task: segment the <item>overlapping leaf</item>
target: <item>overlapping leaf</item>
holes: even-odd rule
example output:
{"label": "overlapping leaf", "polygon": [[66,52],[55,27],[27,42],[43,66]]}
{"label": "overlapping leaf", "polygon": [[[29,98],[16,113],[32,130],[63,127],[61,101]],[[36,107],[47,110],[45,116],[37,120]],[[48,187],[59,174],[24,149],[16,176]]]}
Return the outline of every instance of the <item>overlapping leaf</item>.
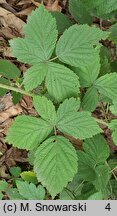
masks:
{"label": "overlapping leaf", "polygon": [[53,128],[54,127],[56,119],[56,113],[55,108],[52,102],[45,97],[44,96],[40,97],[42,96],[35,96],[33,99],[33,103],[37,111],[44,120],[47,121],[52,124]]}
{"label": "overlapping leaf", "polygon": [[1,75],[6,78],[13,79],[15,79],[19,77],[20,75],[20,71],[14,64],[7,60],[0,60],[0,75]]}
{"label": "overlapping leaf", "polygon": [[83,5],[84,3],[88,11],[90,11],[90,13],[94,16],[96,16],[101,18],[105,18],[105,17],[107,18],[111,12],[115,11],[117,8],[117,1],[115,0],[96,0],[98,1],[92,0],[88,1],[86,0],[81,1],[83,2]]}
{"label": "overlapping leaf", "polygon": [[83,66],[79,68],[73,67],[72,70],[78,75],[80,83],[82,87],[90,87],[96,79],[98,77],[100,70],[100,61],[99,54],[97,54],[97,55],[93,61],[90,61],[86,64],[88,65],[83,65]]}
{"label": "overlapping leaf", "polygon": [[86,65],[97,57],[97,53],[99,52],[99,49],[95,49],[93,46],[98,44],[100,39],[106,39],[109,35],[109,33],[101,31],[101,30],[95,27],[90,27],[87,25],[79,25],[79,26],[76,24],[72,26],[67,30],[66,30],[60,38],[57,44],[56,51],[56,53],[59,59],[60,60],[65,63],[69,64],[72,66],[78,67]]}
{"label": "overlapping leaf", "polygon": [[84,111],[84,112],[71,112],[67,115],[63,116],[65,117],[61,119],[58,118],[57,120],[57,124],[56,124],[59,130],[64,133],[74,137],[76,138],[83,139],[89,138],[101,132],[102,131],[100,127],[98,125],[93,117],[91,117],[90,113]]}
{"label": "overlapping leaf", "polygon": [[96,181],[95,179],[94,184],[96,188],[98,191],[102,191],[104,194],[107,189],[107,185],[110,178],[110,170],[108,165],[99,165],[101,166],[97,166],[95,169],[96,175]]}
{"label": "overlapping leaf", "polygon": [[78,97],[78,99],[72,98],[68,99],[67,99],[61,104],[60,105],[57,111],[57,122],[58,122],[62,119],[67,115],[69,115],[69,113],[72,113],[78,111],[78,110],[80,107],[80,101]]}
{"label": "overlapping leaf", "polygon": [[54,12],[51,12],[52,16],[56,19],[57,27],[59,33],[62,33],[73,24],[69,18],[65,15],[62,13],[56,11],[52,11]]}
{"label": "overlapping leaf", "polygon": [[116,100],[117,100],[117,73],[114,72],[114,73],[107,74],[103,76],[102,76],[98,79],[97,79],[95,83],[95,87],[97,88],[100,93],[109,98],[113,100],[113,101]]}
{"label": "overlapping leaf", "polygon": [[102,163],[102,164],[108,159],[110,151],[109,150],[108,144],[107,144],[105,139],[104,139],[102,135],[97,135],[93,137],[93,138],[85,140],[85,142],[83,146],[84,150],[85,151],[87,155],[89,155],[92,160],[92,164],[94,168],[97,165]]}
{"label": "overlapping leaf", "polygon": [[42,119],[39,119],[35,117],[25,116],[18,116],[15,120],[15,121],[10,128],[8,132],[8,134],[6,140],[7,140],[9,144],[13,144],[13,146],[23,149],[30,150],[36,148],[40,142],[41,142],[50,134],[53,129],[53,127],[46,121]]}
{"label": "overlapping leaf", "polygon": [[31,16],[28,17],[28,19],[27,23],[24,28],[24,31],[26,36],[24,39],[20,38],[14,39],[10,41],[10,44],[13,50],[13,53],[15,57],[17,57],[18,60],[24,62],[24,63],[35,64],[48,60],[51,56],[53,52],[57,38],[56,22],[55,20],[50,13],[46,10],[45,9],[43,5],[42,5],[34,11]]}
{"label": "overlapping leaf", "polygon": [[86,23],[91,24],[93,20],[93,19],[90,14],[88,10],[87,9],[86,5],[80,0],[69,0],[69,10],[72,15],[77,22],[81,21],[80,22],[81,24],[85,24]]}
{"label": "overlapping leaf", "polygon": [[88,89],[83,98],[82,102],[82,106],[83,110],[93,112],[95,109],[98,103],[98,94],[97,90],[93,87],[92,87]]}
{"label": "overlapping leaf", "polygon": [[71,70],[63,65],[62,65],[55,63],[49,63],[48,66],[48,70],[46,78],[46,83],[47,89],[51,97],[52,96],[56,101],[60,102],[69,97],[69,98],[73,96],[76,97],[78,96],[80,84],[79,83],[78,76]]}
{"label": "overlapping leaf", "polygon": [[113,42],[117,44],[117,23],[113,25],[112,25],[110,29],[109,28],[110,33],[111,31],[110,38]]}
{"label": "overlapping leaf", "polygon": [[77,165],[78,167],[77,161],[77,157],[76,152],[73,146],[69,142],[66,138],[59,136],[54,136],[56,137],[52,137],[47,140],[40,146],[36,152],[34,167],[36,173],[39,180],[46,187],[53,198],[66,186],[68,182],[72,180],[77,171]]}
{"label": "overlapping leaf", "polygon": [[24,79],[23,83],[26,90],[26,91],[30,91],[39,86],[45,78],[47,71],[48,68],[46,64],[41,63],[36,65],[35,65],[28,69],[24,75]]}

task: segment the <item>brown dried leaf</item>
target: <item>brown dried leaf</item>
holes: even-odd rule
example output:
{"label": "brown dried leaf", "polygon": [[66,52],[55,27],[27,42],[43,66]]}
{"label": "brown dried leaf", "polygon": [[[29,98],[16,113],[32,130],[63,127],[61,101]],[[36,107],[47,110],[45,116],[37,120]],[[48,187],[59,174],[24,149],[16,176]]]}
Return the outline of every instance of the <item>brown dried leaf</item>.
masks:
{"label": "brown dried leaf", "polygon": [[17,13],[17,15],[23,16],[22,15],[28,16],[29,15],[30,15],[35,8],[35,6],[31,6]]}
{"label": "brown dried leaf", "polygon": [[0,123],[1,123],[7,120],[8,118],[16,116],[22,113],[22,109],[21,108],[18,104],[9,108],[5,111],[1,113],[0,114]]}
{"label": "brown dried leaf", "polygon": [[46,9],[50,11],[56,11],[61,12],[62,8],[59,4],[59,0],[55,0],[53,4],[53,1],[51,0],[49,0],[47,4]]}
{"label": "brown dried leaf", "polygon": [[40,3],[35,1],[36,0],[31,0],[32,3],[37,7],[41,6],[40,5]]}
{"label": "brown dried leaf", "polygon": [[12,13],[7,10],[3,9],[5,8],[0,7],[0,20],[1,24],[3,27],[8,28],[8,27],[12,29],[15,29],[16,32],[19,32],[19,34],[23,35],[23,27],[25,23],[20,19],[17,17]]}

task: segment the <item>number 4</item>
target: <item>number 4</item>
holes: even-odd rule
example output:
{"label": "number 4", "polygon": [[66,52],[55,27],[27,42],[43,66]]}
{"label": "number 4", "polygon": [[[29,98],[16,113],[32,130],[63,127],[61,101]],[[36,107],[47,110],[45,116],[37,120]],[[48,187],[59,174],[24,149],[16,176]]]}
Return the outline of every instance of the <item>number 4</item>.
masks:
{"label": "number 4", "polygon": [[110,203],[108,203],[105,208],[106,210],[110,211],[111,209]]}

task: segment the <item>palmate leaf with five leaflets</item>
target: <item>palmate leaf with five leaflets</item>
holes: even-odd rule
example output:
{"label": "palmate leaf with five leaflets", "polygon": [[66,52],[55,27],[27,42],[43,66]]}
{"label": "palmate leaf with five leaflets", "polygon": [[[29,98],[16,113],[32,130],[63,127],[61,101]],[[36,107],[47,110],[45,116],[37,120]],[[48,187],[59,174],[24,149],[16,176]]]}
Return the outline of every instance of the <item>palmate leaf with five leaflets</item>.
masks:
{"label": "palmate leaf with five leaflets", "polygon": [[76,152],[74,148],[71,144],[66,138],[59,136],[53,136],[55,137],[51,137],[45,141],[42,145],[40,145],[36,152],[34,164],[34,169],[37,174],[37,177],[42,184],[46,187],[53,198],[66,186],[68,182],[72,180],[77,171],[77,165],[78,167],[77,159],[78,161]]}
{"label": "palmate leaf with five leaflets", "polygon": [[26,63],[34,65],[40,62],[47,61],[51,56],[53,52],[57,38],[56,21],[49,12],[45,9],[43,5],[42,5],[34,11],[31,16],[28,17],[27,23],[24,28],[25,35],[26,35],[24,39],[20,38],[14,39],[10,41],[11,48],[13,49],[13,54],[18,60],[23,62]]}
{"label": "palmate leaf with five leaflets", "polygon": [[109,35],[109,33],[101,31],[101,30],[93,26],[94,27],[89,27],[89,26],[85,24],[83,25],[79,25],[75,24],[65,31],[58,41],[56,49],[56,53],[60,61],[61,61],[72,66],[79,67],[81,67],[88,64],[96,58],[99,52],[99,48],[97,49],[94,48],[94,45],[98,45],[99,44],[99,40],[104,39],[106,39]]}
{"label": "palmate leaf with five leaflets", "polygon": [[13,146],[19,148],[29,150],[31,150],[37,147],[39,143],[40,143],[52,132],[53,128],[51,124],[44,120],[40,118],[39,119],[35,117],[26,116],[24,115],[25,116],[20,116],[16,117],[15,121],[11,127],[10,128],[7,135],[6,142],[7,140],[9,144],[13,144]]}

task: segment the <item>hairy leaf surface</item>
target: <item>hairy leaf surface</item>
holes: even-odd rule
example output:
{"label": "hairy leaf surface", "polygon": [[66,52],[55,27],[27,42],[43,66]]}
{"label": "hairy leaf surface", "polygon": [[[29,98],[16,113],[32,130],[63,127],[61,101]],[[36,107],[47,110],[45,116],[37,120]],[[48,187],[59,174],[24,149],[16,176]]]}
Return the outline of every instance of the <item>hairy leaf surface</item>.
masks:
{"label": "hairy leaf surface", "polygon": [[44,120],[47,121],[54,127],[56,119],[56,111],[54,106],[52,102],[45,97],[44,96],[40,97],[42,96],[35,96],[33,99],[33,103],[37,111]]}
{"label": "hairy leaf surface", "polygon": [[97,56],[97,51],[99,51],[92,46],[97,45],[98,45],[100,39],[105,39],[108,37],[109,33],[101,31],[101,30],[95,27],[89,27],[89,26],[85,24],[83,25],[79,25],[75,24],[65,31],[58,41],[56,49],[56,53],[60,61],[71,65],[72,66],[79,67],[85,65],[87,65],[90,61],[94,61],[94,60]]}
{"label": "hairy leaf surface", "polygon": [[79,88],[80,86],[78,76],[71,70],[63,65],[62,65],[55,63],[49,63],[48,66],[48,72],[46,78],[46,83],[47,89],[51,97],[52,96],[56,101],[60,102],[67,98],[68,97],[73,97],[71,96],[77,97],[79,92]]}
{"label": "hairy leaf surface", "polygon": [[95,86],[98,90],[100,93],[109,98],[113,100],[117,100],[117,73],[115,72],[113,73],[107,74],[103,76],[102,76],[96,80],[95,85]]}
{"label": "hairy leaf surface", "polygon": [[30,91],[39,86],[45,78],[47,71],[48,68],[46,64],[41,63],[36,65],[35,65],[28,69],[24,75],[24,79],[23,83],[26,90],[26,91]]}
{"label": "hairy leaf surface", "polygon": [[25,38],[24,39],[20,38],[14,39],[10,41],[10,44],[13,50],[13,53],[16,58],[20,61],[31,64],[36,64],[40,62],[47,61],[51,56],[53,52],[57,38],[56,22],[55,20],[49,12],[45,9],[43,5],[42,5],[34,11],[32,12],[31,16],[28,17],[27,23],[24,28],[25,36]]}
{"label": "hairy leaf surface", "polygon": [[46,187],[53,198],[66,186],[68,182],[72,180],[77,171],[77,165],[78,167],[77,161],[77,157],[76,152],[74,148],[71,144],[66,138],[59,136],[51,137],[47,140],[40,146],[36,152],[36,155],[34,164],[34,168],[38,178],[41,183]]}
{"label": "hairy leaf surface", "polygon": [[100,127],[98,125],[93,117],[91,117],[90,113],[89,113],[85,111],[83,112],[71,112],[67,115],[63,116],[65,117],[59,120],[59,118],[56,125],[60,131],[64,133],[74,137],[75,138],[83,139],[90,138],[94,135],[95,135],[101,132],[102,131]]}
{"label": "hairy leaf surface", "polygon": [[23,116],[19,116],[17,117],[16,117],[15,121],[10,128],[8,132],[8,134],[6,140],[7,140],[9,144],[13,144],[13,146],[23,149],[29,150],[33,149],[38,146],[38,144],[42,142],[51,132],[53,128],[48,122],[40,118],[41,119],[35,118],[37,117]]}

